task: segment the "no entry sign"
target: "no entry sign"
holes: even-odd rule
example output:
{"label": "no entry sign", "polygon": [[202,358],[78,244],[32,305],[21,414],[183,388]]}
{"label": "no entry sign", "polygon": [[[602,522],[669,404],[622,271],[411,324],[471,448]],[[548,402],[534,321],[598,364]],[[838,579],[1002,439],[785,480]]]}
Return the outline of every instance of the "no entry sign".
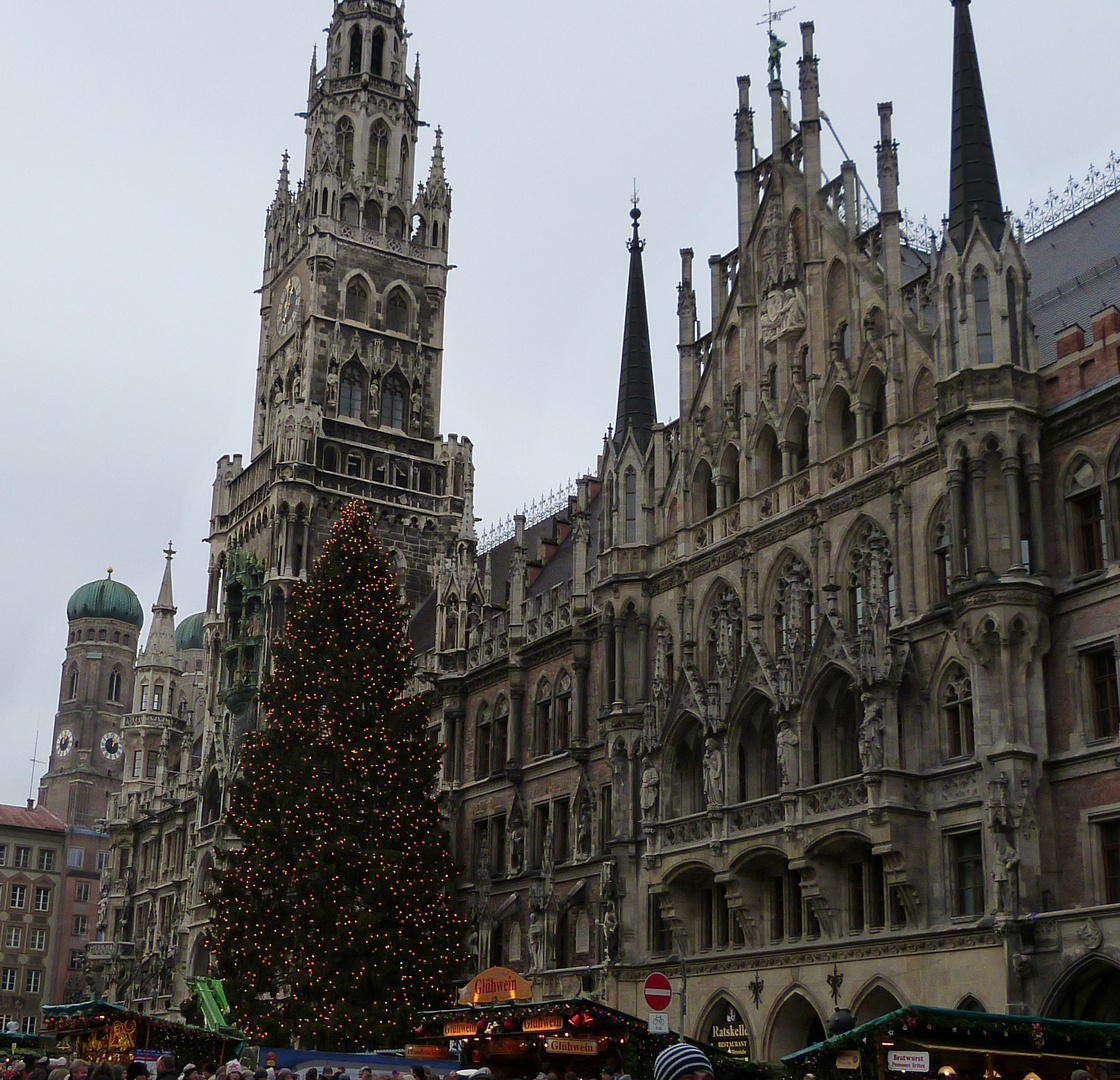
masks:
{"label": "no entry sign", "polygon": [[672,1000],[672,990],[670,982],[666,975],[660,972],[655,972],[647,977],[644,984],[644,996],[649,1009],[655,1012],[661,1012],[667,1010]]}

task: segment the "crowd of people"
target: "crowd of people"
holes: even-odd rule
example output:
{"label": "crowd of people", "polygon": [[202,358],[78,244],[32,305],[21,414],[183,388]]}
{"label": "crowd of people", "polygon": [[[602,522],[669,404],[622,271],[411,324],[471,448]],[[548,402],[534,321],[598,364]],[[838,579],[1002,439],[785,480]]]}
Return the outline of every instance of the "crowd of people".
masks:
{"label": "crowd of people", "polygon": [[[124,1066],[103,1061],[94,1063],[78,1058],[28,1056],[15,1060],[0,1072],[0,1080],[353,1080],[343,1067],[337,1070],[329,1066],[308,1068],[302,1075],[296,1070],[244,1066],[237,1059],[221,1065],[187,1063],[180,1069],[171,1055],[163,1055],[155,1062],[154,1071],[145,1061],[136,1061]],[[698,1048],[687,1043],[678,1043],[664,1049],[656,1058],[653,1080],[713,1080],[712,1064]],[[435,1074],[424,1066],[413,1066],[410,1077],[396,1072],[375,1074],[368,1065],[359,1070],[356,1080],[437,1080]],[[560,1071],[547,1064],[533,1080],[585,1080],[573,1071]],[[491,1069],[484,1068],[448,1074],[443,1080],[494,1080]],[[609,1062],[601,1071],[599,1080],[632,1080]]]}
{"label": "crowd of people", "polygon": [[414,1066],[410,1077],[403,1077],[399,1072],[374,1074],[370,1067],[362,1067],[355,1078],[350,1076],[344,1067],[337,1070],[329,1066],[308,1068],[301,1075],[298,1070],[245,1066],[237,1059],[221,1065],[187,1063],[180,1069],[171,1055],[163,1055],[154,1063],[154,1068],[144,1061],[135,1061],[127,1065],[114,1064],[104,1061],[94,1063],[78,1058],[29,1056],[11,1061],[0,1070],[0,1080],[436,1080],[434,1074],[424,1066]]}

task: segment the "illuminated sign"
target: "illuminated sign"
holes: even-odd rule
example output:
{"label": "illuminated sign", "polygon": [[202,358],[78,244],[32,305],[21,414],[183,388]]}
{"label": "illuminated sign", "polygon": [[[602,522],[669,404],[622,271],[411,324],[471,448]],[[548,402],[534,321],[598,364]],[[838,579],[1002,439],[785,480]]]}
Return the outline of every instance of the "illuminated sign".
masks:
{"label": "illuminated sign", "polygon": [[551,1037],[545,1040],[545,1049],[548,1053],[571,1056],[596,1056],[598,1052],[598,1041],[594,1039],[586,1039],[555,1037]]}
{"label": "illuminated sign", "polygon": [[930,1069],[930,1053],[921,1051],[908,1051],[892,1050],[887,1052],[887,1069],[895,1072],[918,1073],[928,1073]]}
{"label": "illuminated sign", "polygon": [[452,1038],[459,1038],[477,1035],[477,1026],[478,1022],[475,1020],[457,1020],[445,1022],[443,1026],[443,1033],[445,1037]]}
{"label": "illuminated sign", "polygon": [[730,1055],[746,1059],[750,1059],[750,1032],[748,1027],[742,1023],[722,1025],[712,1025],[710,1039],[712,1044]]}
{"label": "illuminated sign", "polygon": [[537,1033],[558,1031],[562,1029],[563,1023],[560,1017],[555,1015],[527,1017],[522,1021],[522,1030],[527,1033]]}
{"label": "illuminated sign", "polygon": [[460,992],[460,1003],[466,1005],[488,1004],[496,1002],[510,1002],[520,1000],[530,1000],[533,996],[533,985],[511,969],[500,967],[494,967],[477,974]]}

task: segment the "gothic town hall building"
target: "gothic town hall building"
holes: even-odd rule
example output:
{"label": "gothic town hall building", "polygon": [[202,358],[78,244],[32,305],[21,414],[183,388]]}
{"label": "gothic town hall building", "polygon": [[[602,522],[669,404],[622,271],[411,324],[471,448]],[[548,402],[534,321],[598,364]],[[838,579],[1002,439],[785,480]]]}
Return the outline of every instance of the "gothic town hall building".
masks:
{"label": "gothic town hall building", "polygon": [[645,296],[639,210],[633,211],[618,410],[597,466],[562,508],[486,546],[474,534],[470,440],[439,433],[443,324],[451,203],[440,136],[425,180],[416,181],[421,72],[409,73],[403,9],[389,0],[336,0],[324,67],[311,65],[304,173],[293,186],[286,161],[268,217],[251,459],[223,458],[214,486],[208,607],[175,647],[168,576],[146,656],[148,684],[192,681],[197,656],[204,681],[190,724],[145,697],[131,671],[115,793],[105,802],[111,851],[101,882],[104,901],[86,975],[98,991],[166,1013],[191,975],[207,973],[205,889],[244,735],[258,723],[257,692],[294,583],[303,579],[343,501],[366,499],[395,561],[423,671],[439,698],[432,731],[445,747],[442,775],[473,971],[500,962],[532,976],[539,996],[586,994],[639,1014],[644,976],[668,964],[688,971],[687,1034],[707,1039],[730,1018],[754,1057],[774,1060],[815,1040],[837,1003],[866,1020],[904,1002],[1120,1021],[1120,639],[1120,194],[1107,195],[1029,238],[1004,209],[967,0],[956,0],[950,206],[942,236],[912,236],[901,211],[891,104],[881,104],[876,181],[865,185],[851,161],[823,185],[814,25],[802,24],[797,94],[788,94],[776,54],[762,98],[770,148],[763,147],[749,78],[738,79],[736,204],[726,252],[710,259],[711,324],[701,326],[693,251],[681,251],[678,400],[656,402]]}

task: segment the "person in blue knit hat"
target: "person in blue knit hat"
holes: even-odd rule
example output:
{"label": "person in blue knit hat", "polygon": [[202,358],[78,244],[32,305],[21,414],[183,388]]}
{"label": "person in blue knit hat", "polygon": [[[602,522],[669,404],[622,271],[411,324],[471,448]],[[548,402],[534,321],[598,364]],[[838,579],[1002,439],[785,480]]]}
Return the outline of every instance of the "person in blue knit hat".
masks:
{"label": "person in blue knit hat", "polygon": [[666,1048],[659,1053],[654,1064],[653,1080],[714,1080],[713,1067],[708,1057],[697,1047],[685,1042],[679,1042]]}

